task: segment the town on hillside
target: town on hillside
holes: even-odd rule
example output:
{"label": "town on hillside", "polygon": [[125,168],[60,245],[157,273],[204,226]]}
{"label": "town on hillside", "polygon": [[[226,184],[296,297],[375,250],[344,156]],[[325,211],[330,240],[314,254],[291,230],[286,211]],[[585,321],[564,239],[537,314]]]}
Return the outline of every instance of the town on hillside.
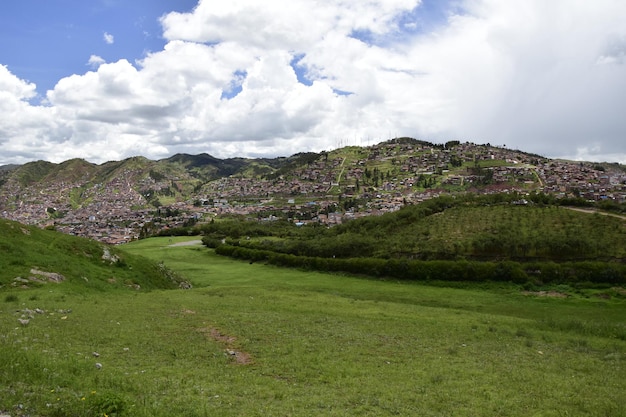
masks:
{"label": "town on hillside", "polygon": [[404,205],[415,204],[442,194],[516,192],[522,195],[533,192],[542,192],[559,198],[576,197],[591,201],[610,200],[620,203],[626,202],[626,167],[616,164],[556,160],[501,147],[454,141],[439,145],[408,138],[398,138],[367,147],[347,147],[317,154],[302,154],[295,164],[278,168],[250,169],[209,180],[198,179],[191,171],[169,170],[158,173],[155,168],[145,169],[136,160],[105,181],[95,182],[88,174],[54,175],[26,184],[19,174],[21,167],[0,170],[0,217],[54,229],[64,233],[91,238],[111,244],[120,244],[169,229],[192,225],[221,216],[236,216],[261,221],[287,219],[301,225],[313,222],[331,226],[357,217],[377,215],[398,210]]}

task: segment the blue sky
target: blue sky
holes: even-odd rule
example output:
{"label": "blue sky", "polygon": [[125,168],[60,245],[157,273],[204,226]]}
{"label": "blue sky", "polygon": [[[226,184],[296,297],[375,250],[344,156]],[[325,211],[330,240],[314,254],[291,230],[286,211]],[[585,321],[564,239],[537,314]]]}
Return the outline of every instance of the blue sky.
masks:
{"label": "blue sky", "polygon": [[[4,1],[0,7],[0,62],[21,78],[36,83],[38,92],[43,95],[62,78],[74,74],[81,74],[88,70],[87,63],[92,53],[108,61],[114,61],[124,58],[132,61],[143,57],[147,51],[157,51],[162,49],[166,42],[163,38],[159,18],[166,13],[174,11],[189,12],[198,4],[196,0],[34,0]],[[112,43],[105,42],[105,33],[112,35]]]}
{"label": "blue sky", "polygon": [[58,162],[78,156],[97,163],[139,155],[159,160],[180,152],[195,154],[206,152],[218,157],[264,157],[287,156],[297,152],[328,150],[341,145],[371,144],[398,136],[408,136],[440,143],[451,139],[502,145],[552,157],[626,163],[626,24],[626,3],[622,0],[523,0],[371,0],[364,2],[337,0],[240,0],[229,2],[213,0],[19,0],[0,4],[0,165],[42,159]]}
{"label": "blue sky", "polygon": [[[197,4],[198,0],[95,0],[91,1],[71,0],[22,0],[7,2],[0,7],[0,47],[2,63],[22,79],[35,83],[41,96],[62,78],[74,74],[85,73],[90,55],[96,55],[109,62],[125,58],[131,61],[142,58],[148,52],[161,50],[166,43],[159,20],[161,16],[171,12],[190,12]],[[386,35],[384,39],[378,39],[367,30],[353,32],[351,36],[371,45],[394,41],[419,33],[425,33],[446,22],[447,15],[455,8],[449,0],[423,0],[419,6],[398,15],[397,20],[402,29]],[[294,59],[293,67],[302,83],[311,84],[297,64],[298,59]],[[241,89],[237,87],[234,91],[224,93],[226,98]]]}

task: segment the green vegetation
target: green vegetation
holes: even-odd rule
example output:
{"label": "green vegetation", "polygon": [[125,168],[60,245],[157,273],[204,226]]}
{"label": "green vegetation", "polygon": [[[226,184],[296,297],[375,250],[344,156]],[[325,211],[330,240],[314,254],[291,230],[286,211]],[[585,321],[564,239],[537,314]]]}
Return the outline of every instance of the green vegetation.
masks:
{"label": "green vegetation", "polygon": [[[625,223],[621,217],[584,213],[557,206],[554,198],[536,193],[526,197],[499,195],[442,197],[383,216],[351,221],[330,229],[315,224],[298,227],[288,221],[263,222],[228,219],[176,230],[183,235],[146,239],[117,248],[0,219],[0,415],[53,417],[154,416],[243,416],[279,415],[378,416],[405,415],[450,416],[626,416],[626,354]],[[576,199],[560,203],[587,206],[585,201]],[[247,259],[244,263],[218,254]],[[162,216],[176,215],[165,207]]]}
{"label": "green vegetation", "polygon": [[[211,416],[311,415],[350,416],[429,415],[433,416],[624,415],[626,411],[626,323],[626,302],[622,289],[580,292],[566,286],[553,289],[557,295],[570,294],[568,298],[540,297],[540,293],[524,294],[515,286],[452,288],[363,279],[239,262],[218,256],[201,246],[171,246],[196,237],[147,239],[124,246],[122,256],[136,258],[139,254],[163,263],[193,282],[194,290],[106,291],[64,283],[25,289],[4,287],[0,308],[0,411],[14,416]],[[28,325],[18,322],[31,315]]]}
{"label": "green vegetation", "polygon": [[54,164],[46,161],[37,161],[35,162],[30,162],[25,164],[20,167],[17,178],[18,182],[22,185],[29,185],[36,182],[40,181],[54,169]]}
{"label": "green vegetation", "polygon": [[71,189],[69,196],[70,205],[74,210],[88,204],[92,201],[92,198],[87,198],[89,199],[84,198],[85,190],[86,192],[87,187],[76,187]]}
{"label": "green vegetation", "polygon": [[76,291],[81,291],[86,288],[101,291],[124,288],[142,289],[147,290],[161,288],[178,288],[182,279],[162,266],[95,241],[76,237],[0,219],[0,289],[20,287],[35,288],[49,286],[51,282],[64,282],[67,287],[75,287]]}
{"label": "green vegetation", "polygon": [[[298,228],[288,223],[263,224],[256,222],[228,221],[211,223],[195,229],[197,233],[205,234],[204,243],[221,254],[253,261],[266,261],[275,265],[297,267],[325,271],[342,271],[373,276],[415,280],[496,281],[510,281],[530,286],[552,283],[587,285],[602,283],[626,284],[626,266],[622,261],[626,255],[626,223],[619,217],[585,213],[554,205],[557,200],[542,194],[532,194],[524,199],[517,195],[495,194],[479,197],[472,195],[436,198],[418,205],[405,207],[397,212],[377,217],[372,216],[352,221],[330,229],[313,226]],[[561,203],[586,204],[585,200],[560,200]]]}

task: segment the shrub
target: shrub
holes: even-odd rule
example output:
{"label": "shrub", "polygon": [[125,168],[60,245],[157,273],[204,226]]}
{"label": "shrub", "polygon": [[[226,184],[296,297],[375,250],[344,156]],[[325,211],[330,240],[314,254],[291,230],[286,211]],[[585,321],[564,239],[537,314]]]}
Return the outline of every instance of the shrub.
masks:
{"label": "shrub", "polygon": [[102,416],[117,417],[125,415],[125,411],[128,407],[128,403],[127,399],[116,393],[106,392],[102,394],[98,394],[93,398],[90,410],[91,411],[90,415],[95,416]]}
{"label": "shrub", "polygon": [[5,302],[18,302],[19,300],[18,296],[14,294],[8,294],[5,298]]}

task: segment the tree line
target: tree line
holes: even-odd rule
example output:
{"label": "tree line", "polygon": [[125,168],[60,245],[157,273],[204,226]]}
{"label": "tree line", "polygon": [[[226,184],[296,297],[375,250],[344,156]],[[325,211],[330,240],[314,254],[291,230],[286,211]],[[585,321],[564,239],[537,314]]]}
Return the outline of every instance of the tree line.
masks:
{"label": "tree line", "polygon": [[[239,219],[219,220],[187,229],[187,233],[202,233],[204,243],[221,254],[249,260],[328,271],[339,271],[404,279],[537,282],[590,282],[623,283],[626,276],[624,260],[626,256],[626,224],[622,218],[582,213],[560,207],[564,205],[604,208],[610,205],[605,202],[593,204],[581,199],[557,199],[550,195],[535,193],[523,196],[513,193],[507,194],[443,196],[415,205],[409,205],[396,212],[353,220],[331,228],[321,225],[309,225],[298,227],[287,221],[262,222]],[[611,203],[613,212],[623,212],[624,204]]]}

